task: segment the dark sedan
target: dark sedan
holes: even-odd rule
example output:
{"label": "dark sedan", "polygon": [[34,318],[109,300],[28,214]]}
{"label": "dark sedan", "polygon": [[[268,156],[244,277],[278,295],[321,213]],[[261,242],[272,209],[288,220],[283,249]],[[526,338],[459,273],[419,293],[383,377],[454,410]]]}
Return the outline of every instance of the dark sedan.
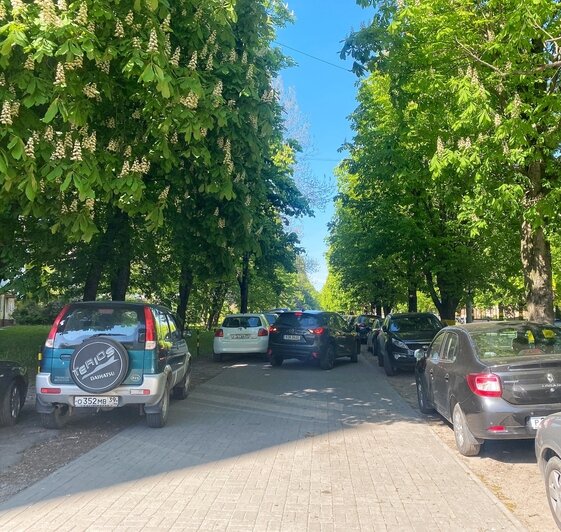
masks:
{"label": "dark sedan", "polygon": [[446,328],[437,335],[426,353],[417,350],[416,382],[419,407],[423,413],[429,413],[434,409],[452,423],[457,446],[461,454],[468,456],[477,455],[483,442],[488,439],[534,439],[539,423],[548,415],[561,410],[561,329],[553,326],[519,321],[472,323],[471,324]]}
{"label": "dark sedan", "polygon": [[0,426],[5,425],[12,425],[16,423],[21,410],[25,402],[28,386],[28,378],[27,369],[16,362],[6,361],[0,361]]}
{"label": "dark sedan", "polygon": [[356,334],[340,315],[334,312],[314,311],[292,311],[282,313],[270,328],[269,343],[269,355],[272,366],[280,366],[285,359],[295,358],[304,361],[318,361],[322,369],[328,370],[333,368],[337,357],[350,357],[352,362],[357,362],[360,349],[360,344]]}
{"label": "dark sedan", "polygon": [[561,529],[561,412],[546,417],[539,425],[536,437],[535,444],[536,455],[539,467],[545,482],[546,494],[552,515],[558,527]]}
{"label": "dark sedan", "polygon": [[430,343],[438,331],[442,329],[443,325],[433,313],[412,313],[402,313],[388,314],[385,318],[374,343],[374,355],[378,357],[379,366],[383,366],[387,376],[392,376],[400,369],[413,371],[416,363],[414,354],[416,349],[427,349]]}

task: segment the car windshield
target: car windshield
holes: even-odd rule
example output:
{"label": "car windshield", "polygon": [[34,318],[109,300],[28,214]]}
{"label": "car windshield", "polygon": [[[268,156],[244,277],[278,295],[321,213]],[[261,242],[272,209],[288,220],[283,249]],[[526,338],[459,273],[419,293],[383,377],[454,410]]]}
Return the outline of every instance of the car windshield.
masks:
{"label": "car windshield", "polygon": [[262,325],[259,316],[229,316],[224,319],[222,326],[224,328],[242,328],[259,327]]}
{"label": "car windshield", "polygon": [[488,327],[481,330],[470,330],[470,335],[474,342],[480,359],[487,359],[499,357],[505,357],[539,355],[561,354],[561,329],[550,325],[526,324],[516,325],[500,325]]}
{"label": "car windshield", "polygon": [[87,338],[95,336],[116,336],[120,342],[137,342],[141,326],[144,329],[144,321],[143,308],[107,307],[75,307],[70,309],[62,321],[56,336],[54,347],[61,347],[74,346],[81,343]]}
{"label": "car windshield", "polygon": [[321,315],[315,315],[300,313],[285,313],[280,314],[275,324],[277,326],[281,326],[297,328],[306,328],[322,326],[323,324]]}
{"label": "car windshield", "polygon": [[390,332],[396,333],[400,336],[406,338],[413,338],[417,336],[421,333],[428,334],[435,333],[441,329],[442,325],[437,318],[431,315],[422,315],[420,316],[405,316],[392,318],[389,325]]}

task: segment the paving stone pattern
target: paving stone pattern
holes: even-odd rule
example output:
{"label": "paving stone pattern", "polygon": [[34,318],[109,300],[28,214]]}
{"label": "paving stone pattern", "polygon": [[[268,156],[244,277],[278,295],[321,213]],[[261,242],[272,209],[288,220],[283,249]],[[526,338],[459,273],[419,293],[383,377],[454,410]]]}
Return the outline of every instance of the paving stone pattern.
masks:
{"label": "paving stone pattern", "polygon": [[285,363],[281,368],[273,368],[258,360],[243,364],[229,363],[229,368],[210,381],[199,386],[186,401],[173,402],[167,427],[152,430],[140,424],[128,429],[0,505],[0,530],[75,530],[296,531],[446,531],[525,530],[500,503],[433,434],[431,430],[397,394],[370,362],[362,356],[358,364],[340,362],[332,372],[294,362]]}

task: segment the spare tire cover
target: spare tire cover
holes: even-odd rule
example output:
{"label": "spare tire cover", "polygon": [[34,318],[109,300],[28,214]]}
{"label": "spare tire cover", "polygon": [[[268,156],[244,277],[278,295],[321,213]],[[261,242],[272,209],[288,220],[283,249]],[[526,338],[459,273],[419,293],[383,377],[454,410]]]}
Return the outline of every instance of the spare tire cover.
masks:
{"label": "spare tire cover", "polygon": [[70,366],[71,377],[78,387],[89,393],[103,393],[111,390],[118,386],[124,379],[128,371],[129,363],[128,352],[122,344],[111,339],[103,337],[89,338],[75,349],[71,357]]}

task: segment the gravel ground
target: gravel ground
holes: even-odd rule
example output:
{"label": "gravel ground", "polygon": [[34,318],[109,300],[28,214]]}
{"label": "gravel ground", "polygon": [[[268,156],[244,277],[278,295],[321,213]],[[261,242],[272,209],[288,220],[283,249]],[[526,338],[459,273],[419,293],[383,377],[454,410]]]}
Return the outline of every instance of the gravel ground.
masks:
{"label": "gravel ground", "polygon": [[[30,390],[20,422],[14,427],[0,429],[0,503],[79,456],[102,443],[130,425],[145,422],[133,409],[122,408],[106,412],[78,412],[62,431],[54,431],[43,429],[34,410],[34,391]],[[466,458],[457,453],[458,458],[484,482],[530,531],[548,532],[557,530],[550,513],[545,494],[544,484],[536,464],[533,441],[512,441],[508,442],[486,442],[479,457]],[[192,389],[222,372],[227,361],[223,364],[214,363],[211,358],[201,356],[193,361]],[[401,373],[388,380],[400,394],[413,408],[418,409],[413,374]],[[457,452],[452,429],[448,423],[438,415],[424,416],[433,430],[444,443]],[[384,372],[381,367],[374,370]],[[370,356],[363,350],[363,356]],[[244,362],[238,358],[235,362]]]}

